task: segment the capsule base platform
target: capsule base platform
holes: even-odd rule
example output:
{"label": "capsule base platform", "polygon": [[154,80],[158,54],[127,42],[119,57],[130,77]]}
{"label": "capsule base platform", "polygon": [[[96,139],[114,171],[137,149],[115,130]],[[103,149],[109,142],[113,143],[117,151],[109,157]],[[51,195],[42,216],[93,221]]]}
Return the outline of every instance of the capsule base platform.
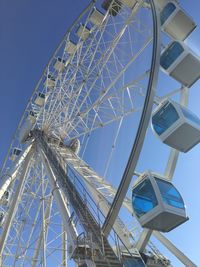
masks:
{"label": "capsule base platform", "polygon": [[190,219],[187,217],[181,216],[170,212],[164,211],[166,212],[162,212],[155,217],[151,220],[147,222],[148,223],[141,225],[145,228],[162,232],[168,232],[172,230],[178,226]]}
{"label": "capsule base platform", "polygon": [[[200,134],[199,130],[195,128],[191,125],[187,123],[183,123],[179,128],[169,135],[170,136],[163,141],[163,142],[171,147],[172,147],[180,151],[185,153],[187,152],[200,142]],[[191,141],[192,139],[192,143]]]}

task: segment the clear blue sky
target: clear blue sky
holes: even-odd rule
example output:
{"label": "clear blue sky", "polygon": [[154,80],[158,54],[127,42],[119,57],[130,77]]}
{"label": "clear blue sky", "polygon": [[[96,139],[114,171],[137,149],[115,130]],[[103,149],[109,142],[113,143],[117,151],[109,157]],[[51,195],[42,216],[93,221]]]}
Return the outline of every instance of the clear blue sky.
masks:
{"label": "clear blue sky", "polygon": [[[26,104],[42,72],[52,53],[61,40],[63,35],[72,22],[89,2],[88,0],[20,0],[16,1],[12,0],[1,0],[0,5],[0,99],[1,128],[0,133],[0,163],[2,162],[10,143],[13,134],[17,126]],[[172,241],[190,257],[200,267],[200,252],[199,247],[200,229],[199,225],[200,219],[200,195],[199,191],[200,185],[200,144],[188,153],[180,156],[174,179],[176,186],[182,194],[188,208],[188,215],[191,219],[186,223],[167,235]],[[154,153],[153,145],[157,145],[158,143],[150,132],[146,142],[146,151],[143,155],[144,159],[148,159],[148,164],[145,165],[145,161],[141,161],[138,167],[141,170],[147,168],[163,171],[163,162],[166,158],[166,148],[162,146]],[[181,0],[181,4],[194,19],[200,28],[200,4],[198,0],[189,1]],[[200,82],[198,82],[192,87],[189,107],[200,116]],[[200,54],[200,29],[196,29],[187,42]],[[175,267],[183,266],[177,262]],[[159,83],[161,89],[162,78]]]}

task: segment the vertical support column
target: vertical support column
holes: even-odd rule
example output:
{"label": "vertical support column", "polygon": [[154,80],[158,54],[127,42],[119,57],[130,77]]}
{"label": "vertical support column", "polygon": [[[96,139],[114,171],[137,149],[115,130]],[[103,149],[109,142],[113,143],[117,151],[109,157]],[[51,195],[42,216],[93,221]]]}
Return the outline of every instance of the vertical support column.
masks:
{"label": "vertical support column", "polygon": [[[172,148],[170,152],[170,156],[169,156],[167,165],[165,171],[165,177],[170,180],[172,180],[175,170],[179,155],[179,151],[173,148]],[[186,87],[183,87],[181,92],[181,96],[180,103],[181,105],[186,106],[188,105],[189,91],[190,90]]]}
{"label": "vertical support column", "polygon": [[42,158],[49,180],[50,184],[52,188],[53,194],[59,209],[66,232],[69,239],[69,241],[72,247],[75,248],[76,246],[76,240],[78,235],[76,230],[73,224],[70,219],[70,213],[68,209],[67,204],[65,200],[62,192],[60,188],[58,187],[57,182],[56,176],[55,176],[48,159],[43,150],[38,147],[40,149],[38,149]]}
{"label": "vertical support column", "polygon": [[19,159],[15,164],[14,166],[9,173],[5,174],[2,178],[1,176],[0,187],[0,199],[1,199],[5,192],[8,188],[11,183],[16,179],[18,172],[19,168],[24,161],[24,160],[31,149],[32,147],[32,143],[31,145],[27,147],[27,148],[23,153]]}
{"label": "vertical support column", "polygon": [[187,267],[197,267],[197,265],[195,264],[186,256],[177,248],[166,238],[158,232],[156,231],[153,232],[155,237],[164,245],[165,245],[166,248],[174,255]]}
{"label": "vertical support column", "polygon": [[150,238],[153,231],[154,230],[144,229],[141,235],[140,236],[139,240],[137,241],[136,248],[137,248],[139,252],[144,252],[146,246]]}
{"label": "vertical support column", "polygon": [[21,171],[20,178],[19,176],[19,181],[15,194],[13,194],[13,199],[11,203],[10,208],[7,215],[6,214],[6,218],[3,231],[0,242],[0,266],[2,266],[2,256],[5,245],[13,220],[14,217],[22,194],[23,193],[24,185],[27,175],[30,164],[30,162],[32,154],[32,150],[31,149],[22,163],[23,164],[23,168]]}
{"label": "vertical support column", "polygon": [[62,267],[67,267],[67,257],[66,253],[67,249],[66,243],[67,245],[67,236],[63,223],[62,225],[62,229],[63,233],[62,238]]}
{"label": "vertical support column", "polygon": [[44,183],[44,179],[43,164],[42,167],[42,267],[46,267],[46,228],[45,223],[46,225],[45,207],[45,194]]}
{"label": "vertical support column", "polygon": [[[36,248],[32,262],[32,267],[36,267],[38,259],[39,254],[41,247],[43,236],[43,228],[42,226],[41,231],[39,238],[37,242]],[[46,223],[49,217],[50,217],[52,205],[53,200],[53,196],[51,196],[49,200],[49,202],[46,208],[45,215],[45,241],[47,237],[48,228],[48,224]]]}

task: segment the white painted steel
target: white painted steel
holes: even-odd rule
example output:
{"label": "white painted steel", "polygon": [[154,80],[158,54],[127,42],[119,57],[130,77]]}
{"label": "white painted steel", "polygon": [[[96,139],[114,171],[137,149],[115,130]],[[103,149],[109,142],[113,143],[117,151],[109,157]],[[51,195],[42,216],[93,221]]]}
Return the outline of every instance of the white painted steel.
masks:
{"label": "white painted steel", "polygon": [[21,194],[23,194],[24,183],[27,175],[30,164],[30,160],[32,155],[32,151],[30,150],[26,156],[22,165],[22,169],[20,175],[18,179],[19,181],[17,188],[17,189],[11,203],[10,208],[5,220],[4,226],[4,230],[1,236],[0,243],[0,263],[2,260],[3,250],[5,246],[5,243],[9,233],[13,219],[19,203]]}
{"label": "white painted steel", "polygon": [[50,165],[48,159],[43,151],[41,149],[40,154],[41,156],[45,167],[48,174],[49,179],[53,192],[53,194],[58,205],[59,210],[62,217],[63,223],[68,236],[69,241],[73,249],[74,248],[76,247],[76,240],[78,235],[76,230],[74,226],[71,222],[70,217],[71,219],[71,215],[68,209],[65,199],[61,190],[58,186],[56,180],[56,178]]}

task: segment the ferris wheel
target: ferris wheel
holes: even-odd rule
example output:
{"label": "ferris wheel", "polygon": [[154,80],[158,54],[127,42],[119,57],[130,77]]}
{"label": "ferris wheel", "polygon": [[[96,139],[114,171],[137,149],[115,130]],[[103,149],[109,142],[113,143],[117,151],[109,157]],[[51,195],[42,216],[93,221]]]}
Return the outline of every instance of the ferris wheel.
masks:
{"label": "ferris wheel", "polygon": [[[0,190],[0,266],[93,266],[101,267],[112,266],[173,266],[173,262],[170,262],[151,240],[152,236],[160,242],[186,266],[198,266],[165,237],[162,233],[171,231],[188,220],[183,199],[172,181],[178,158],[180,152],[187,152],[200,142],[200,119],[186,107],[190,88],[200,78],[200,58],[186,44],[185,40],[197,26],[176,1],[156,0],[98,0],[90,3],[67,31],[47,65],[28,103],[10,146],[1,171]],[[151,127],[156,139],[168,149],[164,173],[153,170],[138,168],[145,150],[145,141]],[[178,88],[161,91],[157,85],[160,75],[164,75],[166,81],[172,79],[180,84]],[[132,188],[130,187],[133,176],[135,180]]]}

